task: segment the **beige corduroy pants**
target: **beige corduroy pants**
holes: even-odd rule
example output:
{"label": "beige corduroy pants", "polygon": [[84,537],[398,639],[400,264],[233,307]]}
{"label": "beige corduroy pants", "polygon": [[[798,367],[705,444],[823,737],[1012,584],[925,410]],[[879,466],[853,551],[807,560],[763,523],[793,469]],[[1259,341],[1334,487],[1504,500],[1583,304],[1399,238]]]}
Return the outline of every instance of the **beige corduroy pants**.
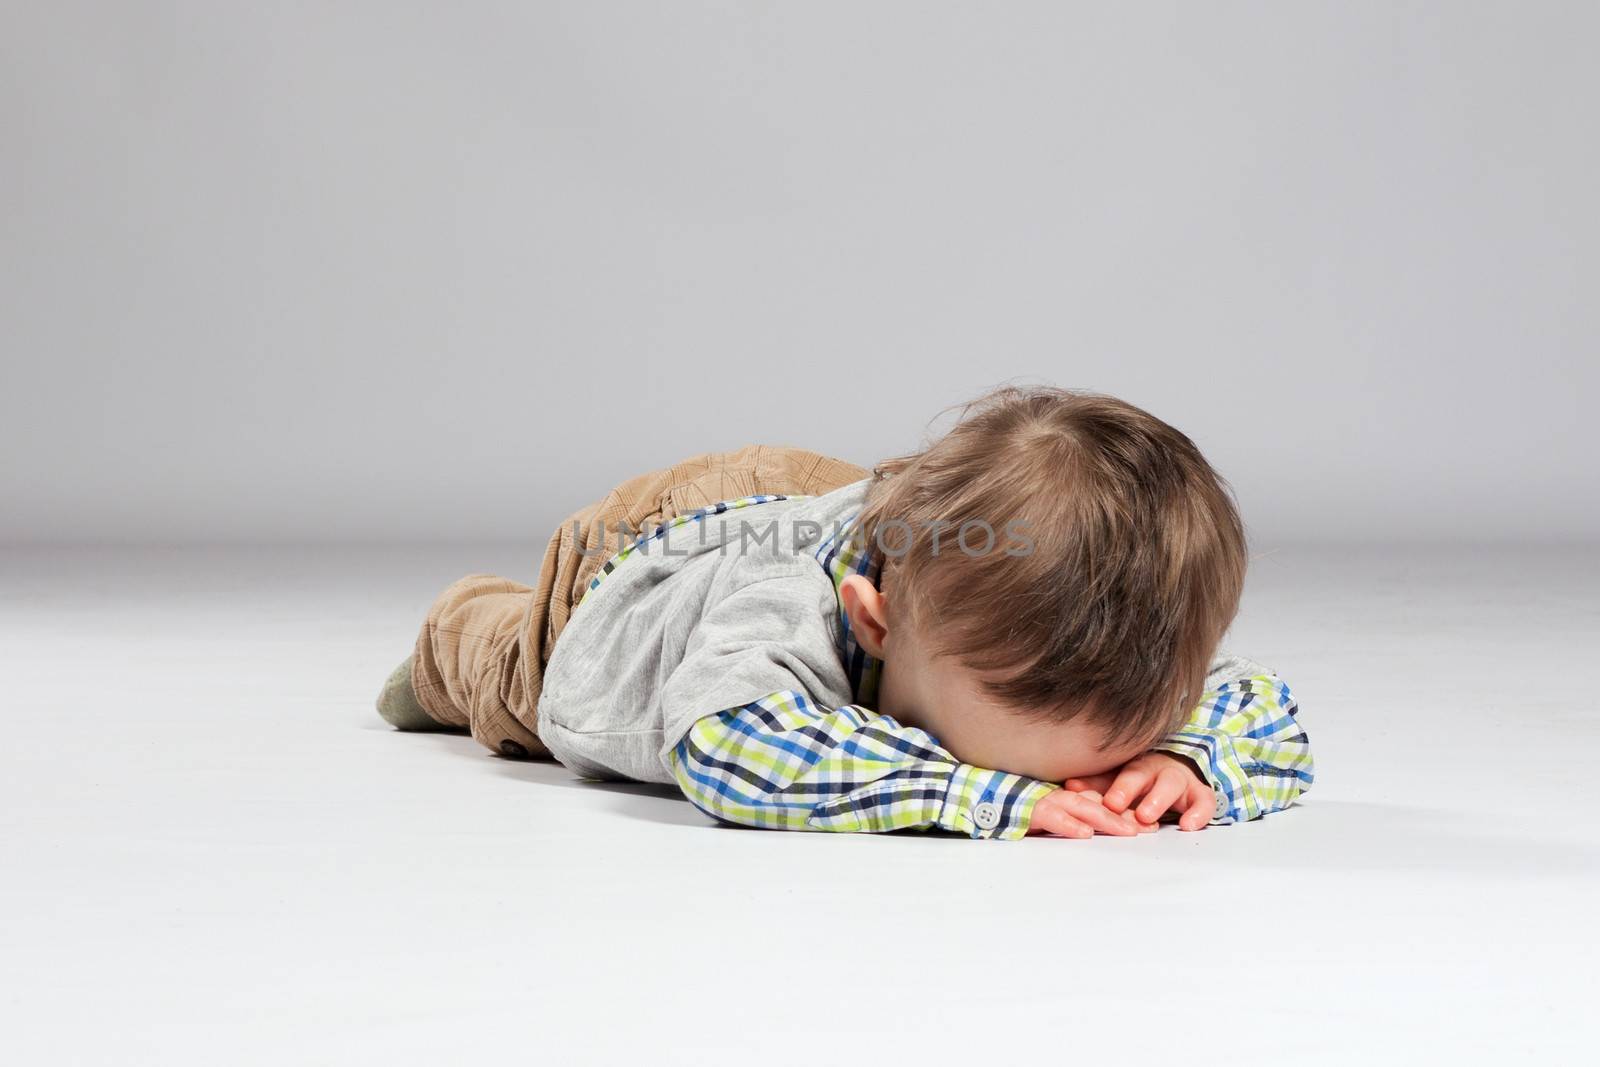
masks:
{"label": "beige corduroy pants", "polygon": [[549,754],[538,740],[536,711],[545,669],[561,632],[597,570],[635,536],[688,511],[753,494],[818,495],[869,476],[867,470],[848,462],[799,448],[753,445],[730,452],[702,454],[628,480],[595,503],[573,512],[549,538],[535,587],[487,574],[471,574],[451,584],[434,602],[418,635],[410,683],[423,710],[442,727],[464,728],[486,747],[511,757]]}

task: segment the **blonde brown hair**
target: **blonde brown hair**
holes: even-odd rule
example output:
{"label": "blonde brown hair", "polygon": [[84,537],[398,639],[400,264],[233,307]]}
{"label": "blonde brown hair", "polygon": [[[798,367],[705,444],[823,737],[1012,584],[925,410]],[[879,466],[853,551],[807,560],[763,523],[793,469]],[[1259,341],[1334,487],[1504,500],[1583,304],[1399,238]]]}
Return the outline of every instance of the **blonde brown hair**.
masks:
{"label": "blonde brown hair", "polygon": [[883,557],[882,583],[897,625],[910,624],[935,655],[951,656],[979,673],[995,699],[1049,722],[1083,717],[1101,729],[1107,746],[1137,740],[1152,742],[1179,724],[1198,699],[1209,660],[1237,611],[1247,562],[1245,533],[1229,488],[1187,436],[1149,413],[1108,395],[1055,388],[1006,386],[962,407],[956,426],[924,450],[879,463],[853,533]]}

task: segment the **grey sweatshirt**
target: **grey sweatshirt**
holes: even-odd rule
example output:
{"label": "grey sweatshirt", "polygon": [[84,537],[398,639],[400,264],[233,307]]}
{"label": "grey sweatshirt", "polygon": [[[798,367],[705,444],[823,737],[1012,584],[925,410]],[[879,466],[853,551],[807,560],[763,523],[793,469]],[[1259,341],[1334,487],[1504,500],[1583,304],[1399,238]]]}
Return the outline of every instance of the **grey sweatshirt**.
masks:
{"label": "grey sweatshirt", "polygon": [[845,705],[854,699],[842,659],[838,599],[833,579],[815,554],[817,546],[860,510],[870,480],[864,479],[820,496],[769,501],[711,514],[668,528],[620,561],[581,601],[562,633],[546,669],[538,712],[538,737],[566,767],[593,777],[672,783],[669,754],[697,719],[750,703],[779,690],[800,690],[824,708]]}

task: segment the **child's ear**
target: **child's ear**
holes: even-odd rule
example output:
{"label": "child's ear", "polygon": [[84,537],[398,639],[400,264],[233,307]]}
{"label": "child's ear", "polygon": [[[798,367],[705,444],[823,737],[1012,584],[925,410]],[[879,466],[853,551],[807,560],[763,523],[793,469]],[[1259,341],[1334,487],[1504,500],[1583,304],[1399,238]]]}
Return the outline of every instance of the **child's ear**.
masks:
{"label": "child's ear", "polygon": [[840,583],[839,592],[852,632],[863,649],[874,658],[884,659],[884,646],[888,631],[887,602],[884,596],[869,579],[861,575],[849,575]]}

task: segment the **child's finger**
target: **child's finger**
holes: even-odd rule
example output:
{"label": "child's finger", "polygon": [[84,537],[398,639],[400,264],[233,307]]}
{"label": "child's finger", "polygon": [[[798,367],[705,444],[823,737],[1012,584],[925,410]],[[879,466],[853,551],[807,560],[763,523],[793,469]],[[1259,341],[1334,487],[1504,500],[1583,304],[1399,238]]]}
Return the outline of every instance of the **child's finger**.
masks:
{"label": "child's finger", "polygon": [[1122,812],[1128,809],[1149,787],[1156,774],[1153,770],[1144,767],[1130,766],[1121,771],[1105,792],[1105,806],[1115,812]]}
{"label": "child's finger", "polygon": [[1066,811],[1063,805],[1053,798],[1067,794],[1052,794],[1037,803],[1030,821],[1029,830],[1070,838],[1087,838],[1093,836],[1093,830],[1076,819]]}
{"label": "child's finger", "polygon": [[1139,832],[1139,822],[1130,811],[1112,811],[1097,793],[1092,799],[1088,793],[1077,793],[1078,802],[1072,812],[1079,822],[1084,822],[1102,833],[1114,833],[1119,837],[1130,837]]}
{"label": "child's finger", "polygon": [[1082,778],[1069,778],[1064,784],[1067,789],[1077,791],[1091,791],[1103,793],[1113,781],[1113,775],[1109,773],[1105,773]]}
{"label": "child's finger", "polygon": [[1109,810],[1098,798],[1087,794],[1067,792],[1067,810],[1080,822],[1101,833],[1118,836],[1132,836],[1138,832],[1133,819]]}
{"label": "child's finger", "polygon": [[1154,823],[1180,799],[1186,794],[1189,784],[1186,773],[1178,767],[1171,767],[1159,775],[1138,807],[1137,816],[1143,823]]}
{"label": "child's finger", "polygon": [[1215,813],[1215,799],[1211,789],[1197,786],[1190,789],[1187,799],[1187,807],[1179,819],[1180,830],[1191,831],[1200,830],[1207,826]]}

